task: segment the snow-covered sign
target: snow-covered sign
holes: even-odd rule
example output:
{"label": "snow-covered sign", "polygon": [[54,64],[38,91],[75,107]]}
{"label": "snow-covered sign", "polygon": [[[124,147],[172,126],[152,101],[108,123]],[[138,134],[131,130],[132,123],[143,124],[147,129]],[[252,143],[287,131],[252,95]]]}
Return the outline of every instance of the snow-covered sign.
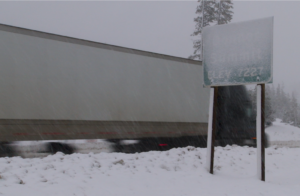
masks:
{"label": "snow-covered sign", "polygon": [[273,37],[273,17],[267,17],[269,18],[260,19],[244,22],[207,27],[203,28],[203,50],[204,86],[221,86],[234,85],[249,84],[268,83],[272,82]]}

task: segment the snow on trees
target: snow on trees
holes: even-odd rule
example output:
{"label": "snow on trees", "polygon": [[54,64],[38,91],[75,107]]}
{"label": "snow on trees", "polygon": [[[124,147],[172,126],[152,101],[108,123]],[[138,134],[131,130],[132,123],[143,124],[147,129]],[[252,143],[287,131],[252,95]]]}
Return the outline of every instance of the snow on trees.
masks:
{"label": "snow on trees", "polygon": [[[300,126],[300,109],[296,95],[294,91],[290,94],[285,92],[283,83],[282,85],[278,84],[275,90],[274,85],[266,85],[265,104],[265,118],[266,123],[271,123],[276,120],[274,119],[277,118],[282,119],[283,122],[291,124],[296,126]],[[252,100],[253,105],[253,109],[255,109],[256,101],[256,90],[254,89],[249,89],[249,94]]]}
{"label": "snow on trees", "polygon": [[194,36],[197,38],[193,41],[193,45],[194,51],[193,55],[189,56],[190,59],[201,60],[202,40],[202,35],[201,37],[203,27],[212,25],[213,24],[226,24],[230,22],[232,18],[233,13],[232,8],[233,10],[233,2],[230,0],[222,0],[218,1],[214,0],[212,1],[198,0],[199,4],[196,9],[197,18],[194,18],[195,25],[195,29],[192,35],[190,36]]}

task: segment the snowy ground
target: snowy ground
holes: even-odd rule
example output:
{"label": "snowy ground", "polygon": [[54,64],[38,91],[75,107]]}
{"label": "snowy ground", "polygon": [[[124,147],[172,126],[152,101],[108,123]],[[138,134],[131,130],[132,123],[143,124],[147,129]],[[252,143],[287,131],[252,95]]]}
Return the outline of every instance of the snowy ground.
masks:
{"label": "snowy ground", "polygon": [[217,147],[215,154],[215,174],[211,175],[204,169],[206,153],[206,149],[186,147],[163,152],[153,152],[134,154],[110,153],[64,155],[60,153],[42,158],[25,159],[18,157],[0,159],[1,168],[0,173],[0,195],[33,195],[66,196],[70,195],[85,196],[101,195],[110,196],[154,196],[167,196],[218,195],[238,196],[245,195],[265,195],[280,196],[285,195],[298,196],[300,191],[300,171],[298,167],[300,163],[300,148],[277,148],[271,147],[266,150],[266,182],[259,181],[256,177],[256,149],[246,147],[228,146],[224,148]]}
{"label": "snowy ground", "polygon": [[300,147],[300,128],[292,126],[288,124],[284,123],[282,123],[280,119],[276,119],[272,126],[271,126],[266,129],[266,133],[268,134],[271,146],[274,145],[278,146],[279,147]]}
{"label": "snowy ground", "polygon": [[[196,148],[191,147],[174,149],[163,152],[153,152],[130,154],[101,152],[84,154],[80,153],[69,155],[59,153],[42,158],[30,158],[24,159],[20,157],[6,158],[0,158],[0,195],[12,196],[16,195],[75,196],[96,196],[100,195],[109,196],[187,196],[199,195],[216,196],[266,195],[279,196],[285,195],[298,196],[300,191],[300,171],[298,167],[300,163],[300,148],[272,147],[266,149],[266,182],[262,182],[256,178],[256,149],[248,147],[228,146],[223,148],[218,146],[215,150],[215,174],[211,175],[205,170],[206,154],[206,149]],[[276,121],[273,126],[267,129],[271,141],[276,141],[276,137],[282,141],[295,141],[299,135],[300,129]]]}

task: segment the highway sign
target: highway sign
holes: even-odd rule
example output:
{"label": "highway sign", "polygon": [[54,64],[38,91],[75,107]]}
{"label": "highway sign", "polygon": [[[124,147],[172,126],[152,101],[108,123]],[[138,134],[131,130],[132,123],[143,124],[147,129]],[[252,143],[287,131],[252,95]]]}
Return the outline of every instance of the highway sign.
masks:
{"label": "highway sign", "polygon": [[244,22],[206,27],[203,30],[203,52],[204,86],[218,86],[239,85],[250,84],[271,83],[273,76],[272,72],[273,50],[273,17],[267,17],[269,18],[260,19]]}

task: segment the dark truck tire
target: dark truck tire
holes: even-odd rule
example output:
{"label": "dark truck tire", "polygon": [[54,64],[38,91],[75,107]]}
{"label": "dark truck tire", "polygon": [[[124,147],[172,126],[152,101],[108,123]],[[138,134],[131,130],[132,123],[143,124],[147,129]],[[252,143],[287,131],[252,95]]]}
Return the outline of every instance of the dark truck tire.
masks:
{"label": "dark truck tire", "polygon": [[9,142],[0,142],[0,157],[12,157],[16,155],[16,152],[13,146],[11,146]]}
{"label": "dark truck tire", "polygon": [[75,151],[74,147],[70,146],[70,145],[57,142],[50,142],[46,144],[46,152],[48,152],[52,154],[54,154],[58,152],[61,152],[65,154],[71,154],[75,152]]}

